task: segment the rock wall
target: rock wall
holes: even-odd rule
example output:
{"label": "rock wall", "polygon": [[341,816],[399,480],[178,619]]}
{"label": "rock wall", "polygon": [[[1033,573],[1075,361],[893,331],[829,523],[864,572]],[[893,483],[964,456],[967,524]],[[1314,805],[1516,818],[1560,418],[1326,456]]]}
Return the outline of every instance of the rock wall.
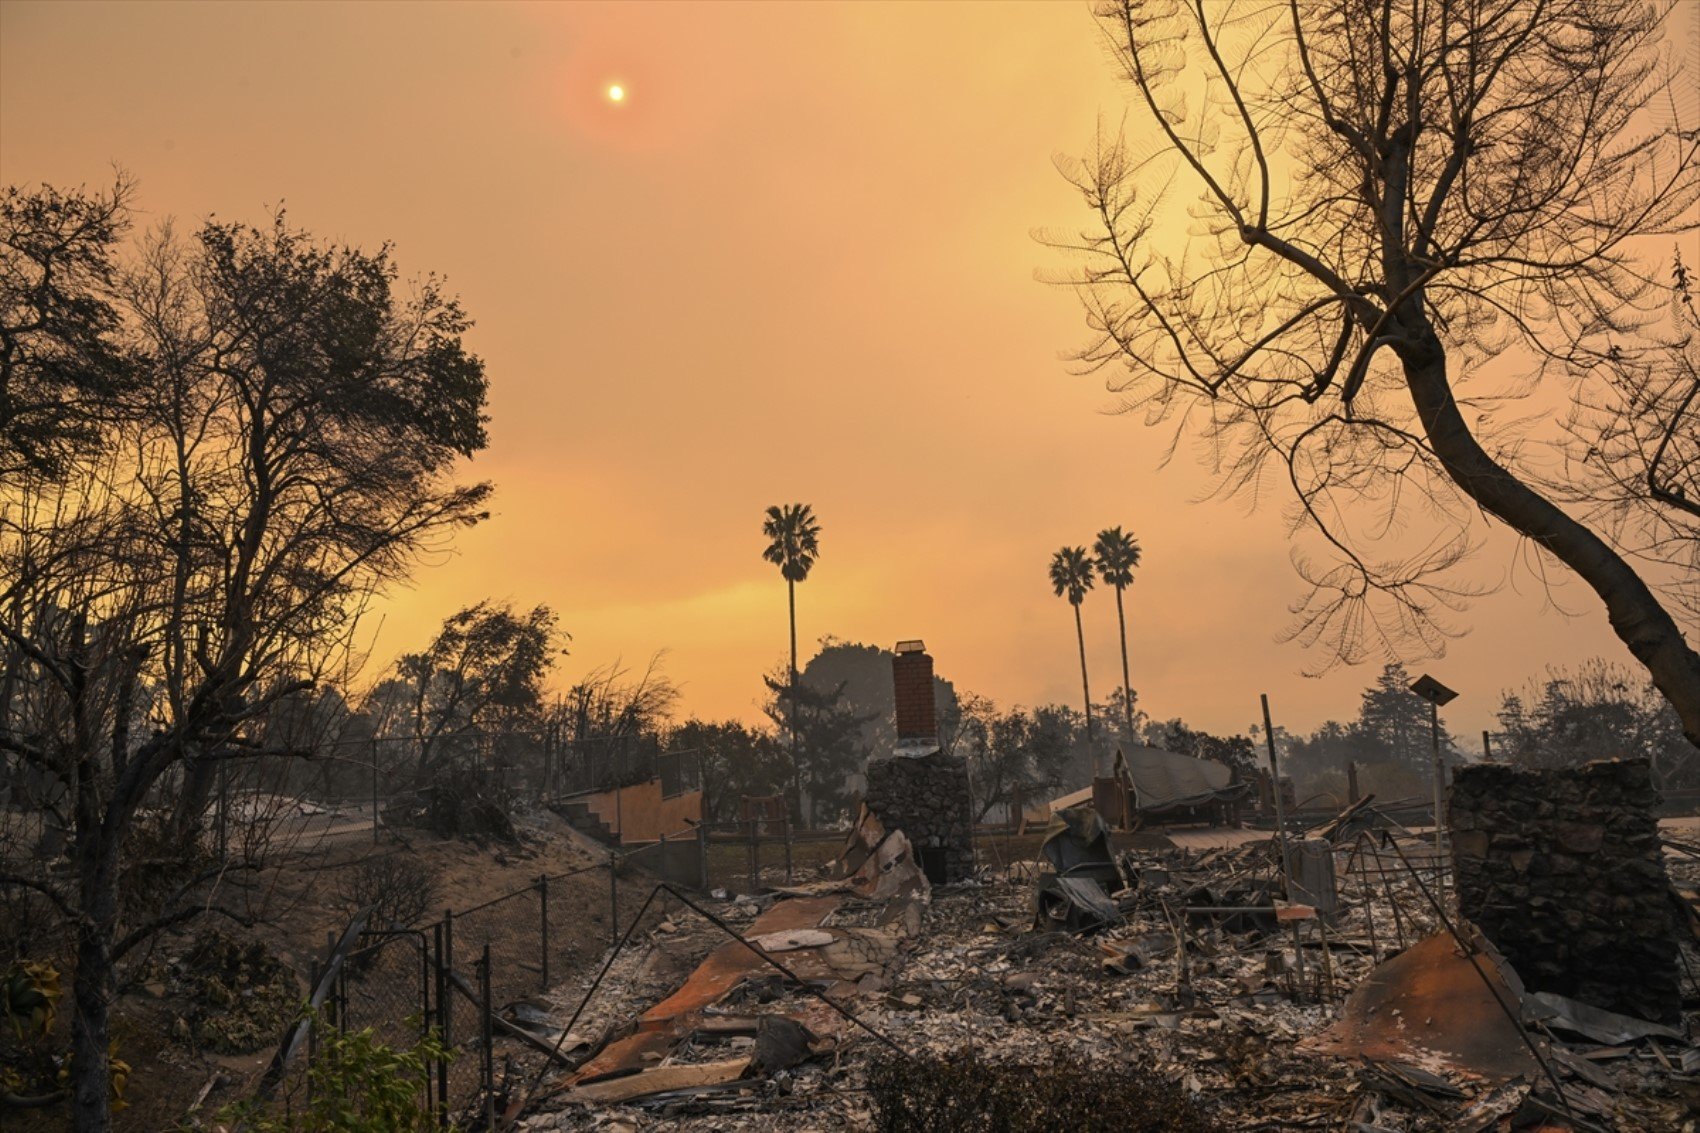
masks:
{"label": "rock wall", "polygon": [[1508,959],[1529,991],[1549,991],[1641,1018],[1673,1023],[1679,1018],[1678,950],[1654,809],[1660,801],[1645,760],[1595,762],[1576,768],[1535,772],[1492,763],[1458,769],[1449,804],[1459,908]]}
{"label": "rock wall", "polygon": [[865,804],[888,830],[901,829],[915,851],[916,857],[932,882],[946,884],[971,878],[974,867],[972,839],[972,806],[965,760],[937,753],[919,758],[895,757],[871,761],[866,768]]}

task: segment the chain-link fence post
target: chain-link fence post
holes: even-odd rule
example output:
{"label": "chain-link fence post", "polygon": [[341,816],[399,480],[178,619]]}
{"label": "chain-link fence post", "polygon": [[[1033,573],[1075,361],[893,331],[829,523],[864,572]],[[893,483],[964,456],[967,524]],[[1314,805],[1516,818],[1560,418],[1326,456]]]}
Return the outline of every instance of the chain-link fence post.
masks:
{"label": "chain-link fence post", "polygon": [[699,858],[700,890],[705,893],[709,891],[710,887],[709,856],[709,823],[705,820],[698,823],[697,832],[699,847]]}
{"label": "chain-link fence post", "polygon": [[788,813],[783,820],[783,831],[785,862],[785,872],[787,885],[793,884],[793,857],[792,828]]}
{"label": "chain-link fence post", "polygon": [[[307,1033],[307,1072],[305,1076],[307,1101],[310,1105],[312,1099],[312,1085],[311,1068],[316,1058],[318,1041],[318,1027],[322,1014],[317,1018],[309,1018]],[[313,956],[310,960],[308,986],[311,992],[318,987],[321,974],[320,962]]]}
{"label": "chain-link fence post", "polygon": [[347,1035],[349,961],[355,953],[359,951],[359,941],[344,959],[339,970],[332,999],[336,1006],[336,1021],[338,1029],[342,1034]]}
{"label": "chain-link fence post", "polygon": [[748,822],[748,851],[750,891],[752,895],[759,891],[759,857],[758,822],[753,816]]}
{"label": "chain-link fence post", "polygon": [[380,781],[378,740],[375,736],[370,743],[370,750],[372,767],[371,784],[372,824],[372,834],[374,847],[380,843],[379,815],[379,791]]}
{"label": "chain-link fence post", "polygon": [[491,1133],[496,1131],[495,1107],[491,961],[490,947],[487,942],[483,947],[480,965],[480,1035],[482,1057],[482,1082],[486,1128]]}
{"label": "chain-link fence post", "polygon": [[618,945],[620,936],[619,923],[617,875],[618,857],[614,851],[610,851],[608,862],[610,891],[610,937],[611,947]]}
{"label": "chain-link fence post", "polygon": [[[417,939],[419,963],[419,978],[418,997],[419,1009],[419,1037],[421,1041],[429,1037],[432,1015],[430,951],[423,930],[417,930],[413,934]],[[434,1101],[433,1065],[428,1059],[423,1061],[423,1081],[427,1113],[431,1111]]]}
{"label": "chain-link fence post", "polygon": [[[452,1006],[446,959],[447,942],[445,929],[447,921],[447,916],[444,922],[433,925],[433,950],[436,968],[436,1003],[440,1043],[447,1049]],[[445,1057],[438,1065],[437,1091],[439,1126],[446,1130],[449,1126],[449,1060]]]}
{"label": "chain-link fence post", "polygon": [[219,760],[218,771],[218,800],[216,836],[219,862],[224,863],[228,861],[228,834],[227,815],[229,800],[228,777],[229,760],[227,758]]}
{"label": "chain-link fence post", "polygon": [[[445,909],[442,925],[442,943],[440,955],[446,984],[453,970],[454,962],[453,936],[454,916],[452,909]],[[443,1029],[442,1040],[445,1047],[452,1047],[452,996],[444,996],[442,1002]]]}
{"label": "chain-link fence post", "polygon": [[539,876],[537,884],[538,888],[540,913],[541,971],[541,990],[546,993],[550,986],[549,952],[548,878],[546,874]]}

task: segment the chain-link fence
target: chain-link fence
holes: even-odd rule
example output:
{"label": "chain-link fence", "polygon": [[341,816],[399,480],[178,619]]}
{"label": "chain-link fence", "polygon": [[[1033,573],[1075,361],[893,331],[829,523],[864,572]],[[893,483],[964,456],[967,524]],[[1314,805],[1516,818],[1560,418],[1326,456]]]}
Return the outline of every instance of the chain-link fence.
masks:
{"label": "chain-link fence", "polygon": [[[659,877],[690,875],[693,887],[701,874],[700,840],[694,835],[612,853],[607,860],[567,873],[539,876],[534,882],[463,910],[445,910],[436,921],[414,928],[364,931],[351,948],[337,948],[310,973],[315,988],[334,964],[319,1024],[347,1031],[370,1029],[378,1040],[397,1049],[409,1048],[434,1028],[453,1056],[448,1063],[431,1063],[420,1083],[423,1098],[443,1114],[470,1120],[477,1129],[506,1076],[506,1066],[495,1058],[493,1035],[526,1041],[526,1002],[604,958],[604,950],[633,928],[632,919]],[[311,1038],[286,1079],[285,1094],[300,1094],[316,1044]],[[640,930],[661,919],[661,908],[653,905]]]}
{"label": "chain-link fence", "polygon": [[[834,853],[842,838],[835,834],[794,838],[787,822],[745,822],[703,825],[641,845],[612,849],[607,859],[568,873],[539,876],[535,881],[466,909],[446,910],[433,922],[414,928],[366,932],[340,962],[321,1024],[352,1030],[370,1028],[385,1044],[408,1048],[433,1027],[456,1056],[449,1065],[433,1067],[419,1087],[444,1113],[471,1115],[499,1090],[504,1068],[492,1057],[491,1033],[523,1039],[525,1003],[598,961],[625,934],[657,879],[685,889],[749,893],[794,880],[800,855],[814,861],[828,845]],[[660,920],[660,907],[652,906],[646,920]]]}

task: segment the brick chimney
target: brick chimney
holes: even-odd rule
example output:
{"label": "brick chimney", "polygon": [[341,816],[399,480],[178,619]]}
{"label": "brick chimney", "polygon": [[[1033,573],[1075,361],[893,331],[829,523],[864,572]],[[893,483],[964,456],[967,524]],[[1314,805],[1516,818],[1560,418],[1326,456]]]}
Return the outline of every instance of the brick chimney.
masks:
{"label": "brick chimney", "polygon": [[933,680],[933,662],[920,639],[898,642],[893,659],[896,729],[899,745],[908,740],[937,740],[937,727]]}

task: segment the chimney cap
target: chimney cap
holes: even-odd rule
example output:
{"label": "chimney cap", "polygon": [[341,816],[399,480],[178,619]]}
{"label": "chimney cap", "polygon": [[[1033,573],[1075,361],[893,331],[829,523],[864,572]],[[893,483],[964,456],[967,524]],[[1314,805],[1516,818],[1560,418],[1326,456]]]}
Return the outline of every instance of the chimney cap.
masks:
{"label": "chimney cap", "polygon": [[919,653],[925,652],[924,641],[920,639],[901,640],[896,644],[894,652],[898,654]]}

